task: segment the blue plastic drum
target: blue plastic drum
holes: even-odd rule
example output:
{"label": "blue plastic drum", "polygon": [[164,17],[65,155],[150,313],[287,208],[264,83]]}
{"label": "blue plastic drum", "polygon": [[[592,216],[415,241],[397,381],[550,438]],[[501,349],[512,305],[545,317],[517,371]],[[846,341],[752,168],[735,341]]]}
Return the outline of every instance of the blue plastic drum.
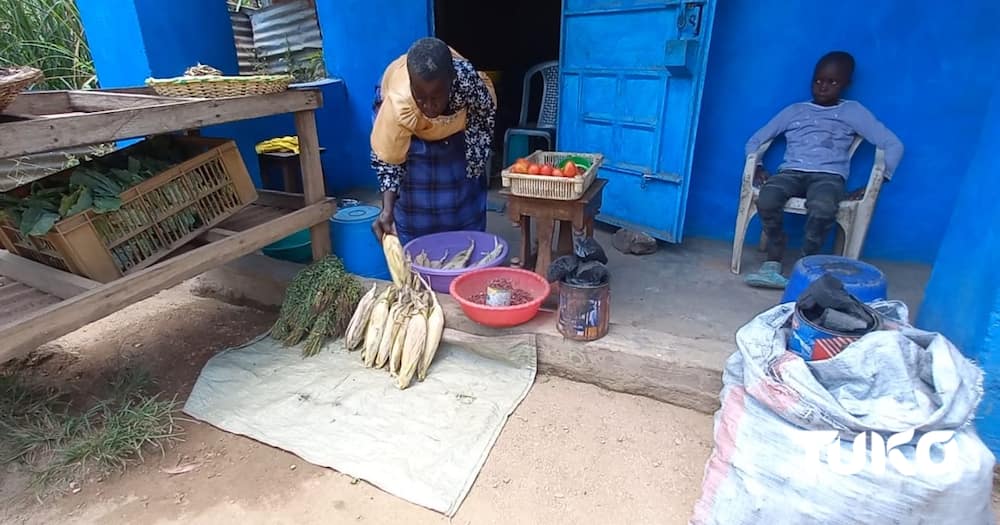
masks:
{"label": "blue plastic drum", "polygon": [[847,291],[863,302],[868,303],[879,300],[887,300],[887,280],[882,271],[872,265],[845,257],[826,255],[815,255],[802,258],[796,264],[790,277],[782,298],[782,303],[792,302],[796,301],[800,294],[813,282],[825,274],[830,274],[842,281]]}
{"label": "blue plastic drum", "polygon": [[378,207],[361,205],[341,208],[331,220],[331,240],[334,254],[342,260],[347,271],[362,277],[389,280],[390,274],[384,257],[384,253],[371,230],[371,226],[381,211]]}

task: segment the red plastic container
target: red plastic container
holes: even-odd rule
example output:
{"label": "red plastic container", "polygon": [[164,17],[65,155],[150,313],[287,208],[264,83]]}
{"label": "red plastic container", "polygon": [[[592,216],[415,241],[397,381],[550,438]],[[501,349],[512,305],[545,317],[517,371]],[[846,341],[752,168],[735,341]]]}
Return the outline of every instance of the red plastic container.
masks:
{"label": "red plastic container", "polygon": [[[450,287],[450,295],[458,302],[467,316],[472,320],[483,325],[498,328],[512,327],[528,322],[536,316],[543,301],[549,296],[551,289],[550,284],[541,276],[531,271],[501,267],[479,269],[459,276],[452,281]],[[522,305],[503,307],[493,307],[474,303],[468,299],[477,294],[485,292],[488,283],[497,278],[505,278],[510,280],[516,288],[520,288],[531,294],[533,300]]]}

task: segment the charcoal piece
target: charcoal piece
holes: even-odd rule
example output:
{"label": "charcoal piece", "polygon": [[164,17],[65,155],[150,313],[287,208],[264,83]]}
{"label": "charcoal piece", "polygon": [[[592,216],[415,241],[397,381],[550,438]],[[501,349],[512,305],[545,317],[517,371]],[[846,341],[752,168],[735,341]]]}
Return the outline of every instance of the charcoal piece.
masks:
{"label": "charcoal piece", "polygon": [[603,264],[608,264],[608,258],[602,246],[592,237],[578,236],[574,235],[573,240],[573,250],[575,255],[579,258],[581,262],[586,262],[597,261]]}
{"label": "charcoal piece", "polygon": [[550,265],[547,271],[547,279],[550,283],[562,281],[567,276],[572,274],[577,268],[580,262],[578,258],[574,255],[567,255],[555,259]]}
{"label": "charcoal piece", "polygon": [[[832,310],[864,322],[866,328],[858,331],[863,333],[874,328],[877,323],[875,317],[867,310],[862,302],[847,292],[842,282],[831,274],[824,274],[808,286],[797,299],[796,307],[810,321],[821,324],[821,319],[827,310]],[[827,321],[831,314],[826,314]],[[833,329],[837,328],[827,327]]]}
{"label": "charcoal piece", "polygon": [[565,279],[568,284],[580,286],[599,286],[609,281],[610,274],[606,266],[598,261],[592,261],[579,264],[575,272]]}

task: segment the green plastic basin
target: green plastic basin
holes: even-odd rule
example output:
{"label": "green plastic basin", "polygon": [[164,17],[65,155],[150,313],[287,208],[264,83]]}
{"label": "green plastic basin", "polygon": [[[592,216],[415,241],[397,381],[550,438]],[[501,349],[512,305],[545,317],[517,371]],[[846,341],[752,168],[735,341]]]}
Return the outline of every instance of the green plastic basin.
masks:
{"label": "green plastic basin", "polygon": [[309,229],[303,229],[263,248],[262,251],[267,256],[282,260],[298,263],[308,263],[312,260],[311,238]]}

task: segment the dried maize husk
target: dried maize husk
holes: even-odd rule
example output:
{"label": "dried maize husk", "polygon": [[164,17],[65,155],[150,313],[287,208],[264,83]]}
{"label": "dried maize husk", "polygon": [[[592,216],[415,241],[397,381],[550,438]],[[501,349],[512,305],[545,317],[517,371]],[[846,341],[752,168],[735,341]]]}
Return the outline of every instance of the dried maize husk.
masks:
{"label": "dried maize husk", "polygon": [[419,266],[427,268],[427,267],[431,267],[431,261],[427,255],[426,251],[422,251],[414,258],[413,262]]}
{"label": "dried maize husk", "polygon": [[387,264],[394,283],[399,287],[404,287],[409,278],[410,272],[403,250],[398,237],[392,234],[387,234],[383,236],[382,245]]}
{"label": "dried maize husk", "polygon": [[383,332],[387,325],[386,320],[388,319],[390,311],[390,305],[391,287],[386,289],[376,302],[371,313],[365,335],[363,357],[366,366],[370,367],[374,365],[378,351]]}
{"label": "dried maize husk", "polygon": [[395,328],[394,339],[390,348],[389,369],[390,374],[394,375],[398,373],[402,362],[402,353],[406,339],[406,334],[409,323],[409,319],[415,314],[411,310],[407,309],[406,311],[400,313]]}
{"label": "dried maize husk", "polygon": [[417,375],[418,379],[422,381],[426,378],[429,368],[434,358],[442,337],[444,326],[444,319],[443,310],[435,295],[431,293],[433,303],[427,318],[425,345],[418,364]]}
{"label": "dried maize husk", "polygon": [[368,323],[377,299],[376,294],[377,285],[373,284],[371,289],[363,296],[354,312],[344,336],[344,345],[347,350],[351,351],[359,349],[364,342],[364,337]]}
{"label": "dried maize husk", "polygon": [[490,263],[499,257],[503,250],[503,245],[499,241],[499,239],[495,238],[495,245],[494,249],[477,262],[473,267],[476,268],[482,267]]}
{"label": "dried maize husk", "polygon": [[389,360],[392,346],[398,332],[399,323],[397,321],[403,310],[403,301],[401,300],[393,304],[385,321],[385,327],[382,332],[374,364],[375,368],[382,368]]}
{"label": "dried maize husk", "polygon": [[457,254],[444,265],[442,269],[461,269],[466,267],[471,256],[475,248],[475,241],[470,239],[470,246]]}
{"label": "dried maize husk", "polygon": [[422,312],[418,312],[409,318],[405,334],[401,358],[401,363],[397,379],[397,386],[401,389],[407,388],[410,384],[421,360],[427,336],[427,320]]}

